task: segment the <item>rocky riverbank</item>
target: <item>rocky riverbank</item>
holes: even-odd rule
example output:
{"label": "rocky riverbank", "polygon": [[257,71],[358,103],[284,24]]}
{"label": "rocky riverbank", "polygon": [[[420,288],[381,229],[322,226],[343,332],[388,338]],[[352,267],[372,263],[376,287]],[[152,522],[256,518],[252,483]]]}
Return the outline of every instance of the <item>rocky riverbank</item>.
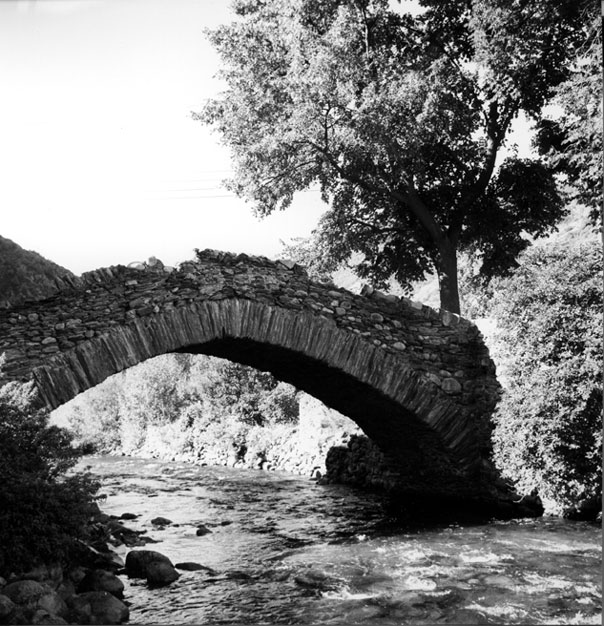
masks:
{"label": "rocky riverbank", "polygon": [[301,394],[299,406],[299,421],[295,424],[279,424],[269,427],[253,427],[247,430],[244,440],[205,439],[196,443],[186,439],[187,433],[182,431],[178,423],[156,424],[147,426],[144,441],[137,448],[119,448],[109,453],[191,463],[198,465],[221,466],[248,469],[277,470],[315,478],[323,477],[327,471],[325,461],[330,450],[335,447],[346,446],[353,436],[362,432],[354,422],[337,412],[328,408],[310,395]]}
{"label": "rocky riverbank", "polygon": [[[128,601],[124,596],[124,584],[119,577],[145,578],[149,587],[163,587],[177,580],[179,576],[177,569],[165,555],[151,550],[137,549],[128,552],[125,561],[112,549],[119,546],[138,547],[155,542],[141,531],[134,531],[124,524],[124,520],[133,519],[135,515],[126,513],[119,518],[102,513],[97,505],[92,505],[89,523],[91,536],[97,538],[83,546],[79,558],[68,566],[56,564],[41,565],[29,571],[11,574],[8,579],[0,578],[0,624],[30,625],[55,624],[121,624],[129,619]],[[197,564],[183,563],[181,569],[188,569]]]}

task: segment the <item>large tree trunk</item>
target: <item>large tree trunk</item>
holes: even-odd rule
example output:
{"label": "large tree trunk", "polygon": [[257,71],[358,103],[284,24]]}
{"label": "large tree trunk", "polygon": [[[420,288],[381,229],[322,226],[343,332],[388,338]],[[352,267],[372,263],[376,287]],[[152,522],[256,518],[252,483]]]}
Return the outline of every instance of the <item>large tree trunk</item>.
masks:
{"label": "large tree trunk", "polygon": [[457,251],[448,241],[439,246],[439,255],[436,264],[437,273],[439,282],[440,302],[441,308],[453,313],[460,314],[460,303],[458,287],[457,262]]}

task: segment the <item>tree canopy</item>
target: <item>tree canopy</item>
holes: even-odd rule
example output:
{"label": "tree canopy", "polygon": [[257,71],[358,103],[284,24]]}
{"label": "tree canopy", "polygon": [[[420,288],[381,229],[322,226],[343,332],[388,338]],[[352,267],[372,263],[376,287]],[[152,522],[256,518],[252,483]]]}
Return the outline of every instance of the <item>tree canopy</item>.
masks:
{"label": "tree canopy", "polygon": [[235,172],[228,188],[251,201],[259,216],[288,207],[297,191],[318,188],[329,207],[316,230],[316,248],[329,264],[347,260],[354,251],[361,254],[354,271],[381,287],[392,275],[405,287],[433,272],[438,274],[442,307],[458,313],[457,255],[462,249],[480,253],[484,275],[502,273],[515,265],[516,255],[528,245],[526,235],[539,236],[551,230],[564,211],[551,174],[540,161],[507,157],[500,165],[495,162],[506,141],[512,121],[521,111],[537,119],[556,86],[568,77],[571,59],[585,37],[585,10],[592,2],[572,0],[458,0],[454,2],[420,1],[424,12],[414,16],[393,9],[386,0],[237,0],[233,5],[236,20],[208,33],[220,55],[226,90],[195,117],[216,129],[232,152]]}
{"label": "tree canopy", "polygon": [[589,26],[586,39],[578,54],[570,76],[556,89],[554,101],[563,112],[557,118],[547,117],[540,121],[536,145],[556,173],[563,175],[570,186],[570,195],[591,209],[592,222],[597,223],[602,218],[603,134],[602,33],[602,20],[600,14],[595,14]]}

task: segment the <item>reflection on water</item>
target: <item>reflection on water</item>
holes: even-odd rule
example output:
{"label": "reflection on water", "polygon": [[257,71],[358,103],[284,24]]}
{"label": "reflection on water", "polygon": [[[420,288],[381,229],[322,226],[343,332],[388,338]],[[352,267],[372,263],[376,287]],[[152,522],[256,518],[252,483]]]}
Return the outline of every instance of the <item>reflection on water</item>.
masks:
{"label": "reflection on water", "polygon": [[[167,588],[149,590],[141,580],[124,581],[133,624],[242,624],[535,624],[601,624],[601,552],[600,527],[587,523],[550,519],[510,521],[463,527],[402,528],[384,512],[380,498],[346,487],[317,485],[306,478],[285,474],[114,457],[93,457],[85,460],[102,479],[107,499],[102,508],[108,514],[136,513],[140,516],[127,524],[160,542],[146,546],[164,553],[173,563],[193,561],[215,570],[183,571],[180,579]],[[160,515],[174,522],[163,529],[154,528],[149,520]],[[213,531],[203,536],[195,535],[200,523]]]}

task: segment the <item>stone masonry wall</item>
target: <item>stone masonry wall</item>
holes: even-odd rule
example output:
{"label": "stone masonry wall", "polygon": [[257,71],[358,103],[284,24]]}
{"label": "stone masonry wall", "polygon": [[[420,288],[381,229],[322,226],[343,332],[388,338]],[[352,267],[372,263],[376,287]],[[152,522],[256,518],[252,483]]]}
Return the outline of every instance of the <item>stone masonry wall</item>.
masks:
{"label": "stone masonry wall", "polygon": [[308,356],[367,384],[380,395],[391,399],[441,433],[449,449],[460,449],[459,455],[487,457],[490,431],[489,417],[498,399],[499,389],[493,365],[476,326],[448,311],[437,311],[408,300],[365,288],[361,296],[329,284],[310,281],[304,269],[290,262],[205,250],[193,261],[182,263],[177,271],[163,266],[159,260],[135,267],[114,266],[59,281],[60,292],[50,298],[0,311],[0,353],[7,355],[3,373],[6,380],[35,380],[48,404],[54,406],[115,372],[157,354],[186,348],[192,343],[229,335],[271,343]]}

